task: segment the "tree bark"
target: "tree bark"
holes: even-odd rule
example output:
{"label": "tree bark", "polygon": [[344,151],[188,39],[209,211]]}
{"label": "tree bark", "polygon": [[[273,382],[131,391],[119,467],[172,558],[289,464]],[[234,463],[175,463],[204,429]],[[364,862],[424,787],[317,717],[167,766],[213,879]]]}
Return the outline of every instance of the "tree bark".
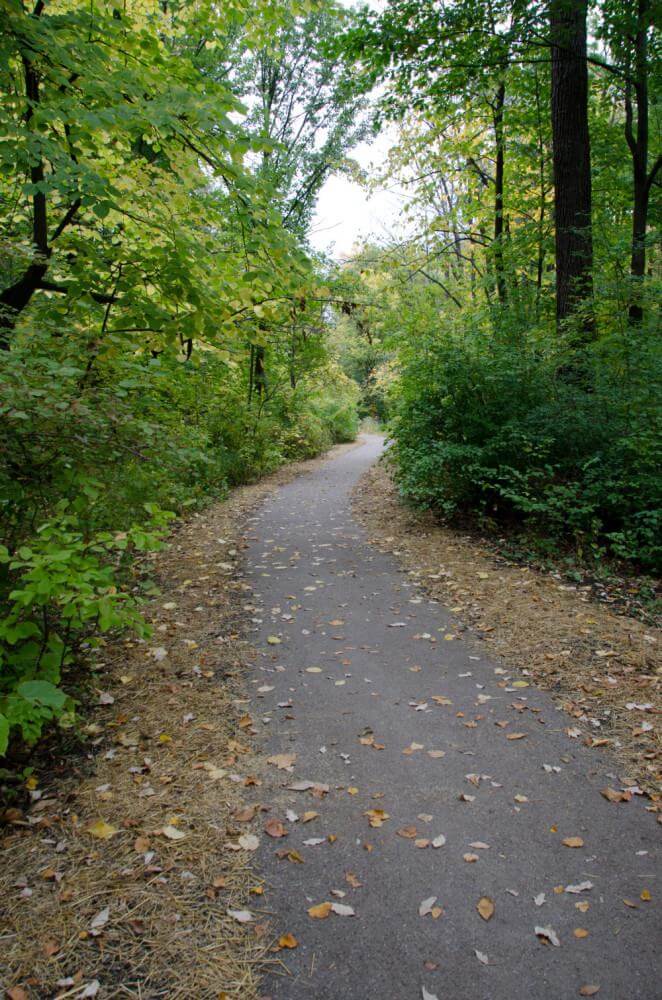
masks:
{"label": "tree bark", "polygon": [[[586,36],[587,0],[550,0],[551,54],[551,113],[555,199],[556,261],[556,316],[559,329],[593,296],[592,271],[593,261],[591,215],[592,204],[590,142],[588,119],[588,78]],[[583,315],[580,332],[583,340],[594,339],[594,325],[592,315],[589,309]]]}
{"label": "tree bark", "polygon": [[505,272],[503,246],[504,230],[504,178],[505,162],[504,131],[503,122],[505,98],[505,84],[501,82],[497,90],[493,111],[493,116],[496,150],[495,180],[494,223],[494,258],[497,290],[499,301],[504,305],[507,299],[507,289]]}
{"label": "tree bark", "polygon": [[[625,94],[625,136],[631,153],[633,173],[632,239],[630,271],[632,279],[632,290],[629,308],[629,320],[632,325],[640,325],[643,319],[642,286],[646,268],[646,236],[648,217],[650,190],[660,166],[660,159],[648,170],[649,142],[648,46],[648,32],[650,25],[650,0],[638,0],[636,31],[632,40],[634,48],[634,80],[627,76]],[[636,106],[636,129],[634,122]]]}

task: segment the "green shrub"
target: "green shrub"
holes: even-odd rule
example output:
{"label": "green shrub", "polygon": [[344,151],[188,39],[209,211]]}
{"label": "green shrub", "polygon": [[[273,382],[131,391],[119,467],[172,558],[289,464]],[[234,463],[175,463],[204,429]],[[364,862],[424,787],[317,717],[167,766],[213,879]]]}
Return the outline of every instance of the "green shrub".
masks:
{"label": "green shrub", "polygon": [[590,389],[559,376],[563,360],[552,345],[532,346],[511,339],[487,344],[450,339],[435,341],[424,357],[412,358],[403,372],[392,430],[397,479],[404,494],[420,506],[433,507],[448,516],[469,512],[572,543],[581,550],[606,551],[650,569],[660,567],[662,527],[660,413],[654,397],[660,362],[652,347],[627,344],[627,368],[623,362],[623,343],[604,344],[584,361],[589,371]]}
{"label": "green shrub", "polygon": [[[93,644],[97,636],[116,628],[131,628],[143,637],[148,632],[135,600],[121,586],[122,565],[131,550],[145,551],[159,546],[169,515],[153,507],[148,510],[149,527],[135,525],[122,533],[98,532],[88,535],[81,529],[80,507],[63,500],[54,517],[42,523],[28,544],[22,544],[12,553],[4,546],[0,547],[0,561],[4,579],[0,623],[0,755],[5,752],[13,729],[19,730],[24,741],[32,744],[40,735],[44,725],[54,719],[71,720],[74,701],[59,688],[63,668],[71,664],[75,652],[84,638]],[[93,499],[96,493],[87,483],[84,499]]]}

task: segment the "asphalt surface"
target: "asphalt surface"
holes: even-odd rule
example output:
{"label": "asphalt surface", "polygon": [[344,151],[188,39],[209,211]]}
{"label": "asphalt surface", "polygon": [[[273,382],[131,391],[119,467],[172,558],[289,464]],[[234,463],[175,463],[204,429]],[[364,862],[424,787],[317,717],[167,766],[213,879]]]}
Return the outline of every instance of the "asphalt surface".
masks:
{"label": "asphalt surface", "polygon": [[[409,1000],[430,996],[443,1000],[563,1000],[579,996],[582,988],[599,986],[598,1000],[654,1000],[661,997],[659,880],[655,849],[660,829],[642,797],[614,804],[599,794],[603,787],[622,788],[614,761],[564,732],[574,722],[523,677],[486,657],[478,639],[457,631],[450,612],[421,594],[393,558],[372,548],[351,513],[350,490],[383,448],[381,437],[367,436],[361,445],[276,491],[250,521],[249,579],[255,590],[254,641],[260,652],[252,679],[251,712],[258,728],[267,734],[267,754],[297,754],[290,773],[269,764],[269,781],[259,792],[272,809],[263,817],[281,819],[288,835],[275,839],[263,833],[257,858],[267,886],[254,911],[269,915],[276,934],[292,934],[299,945],[279,951],[263,992],[274,1000]],[[324,901],[352,907],[355,914],[313,919],[307,909]],[[328,793],[289,790],[287,785],[300,781],[329,785]],[[489,897],[495,912],[486,921],[477,910],[480,897]],[[381,826],[371,827],[369,809],[388,813]],[[434,897],[435,911],[420,916],[421,903]],[[549,929],[558,946],[536,934],[536,927]],[[444,835],[445,846],[416,846]],[[306,839],[338,838],[307,846]],[[320,815],[303,823],[307,810]]]}

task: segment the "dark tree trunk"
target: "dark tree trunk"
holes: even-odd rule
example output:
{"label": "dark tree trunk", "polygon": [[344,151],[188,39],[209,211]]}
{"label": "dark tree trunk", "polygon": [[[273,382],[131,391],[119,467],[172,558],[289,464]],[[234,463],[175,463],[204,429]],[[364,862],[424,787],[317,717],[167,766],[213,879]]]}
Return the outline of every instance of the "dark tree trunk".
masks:
{"label": "dark tree trunk", "polygon": [[[629,311],[629,320],[632,325],[639,325],[643,319],[643,309],[641,293],[646,267],[646,247],[645,243],[648,217],[650,190],[662,162],[659,158],[648,171],[649,142],[648,48],[648,32],[650,25],[650,0],[638,0],[636,31],[632,40],[634,47],[634,80],[628,75],[625,94],[625,136],[632,156],[633,179],[632,243],[630,272],[633,282]],[[634,110],[636,106],[636,128]]]}
{"label": "dark tree trunk", "polygon": [[[586,32],[587,0],[550,0],[551,54],[551,112],[555,198],[556,262],[556,311],[559,327],[592,297],[592,255],[590,141],[588,119],[588,73],[586,57]],[[585,314],[582,323],[583,339],[590,340],[594,335],[594,325],[590,312]]]}
{"label": "dark tree trunk", "polygon": [[495,181],[494,226],[494,258],[497,290],[500,303],[505,303],[507,298],[507,289],[505,273],[503,245],[504,233],[504,178],[505,158],[503,121],[505,98],[505,84],[500,82],[493,107],[493,116],[496,150]]}
{"label": "dark tree trunk", "polygon": [[267,382],[265,364],[265,350],[264,346],[256,345],[254,357],[254,389],[258,397],[261,397],[264,391],[266,391]]}

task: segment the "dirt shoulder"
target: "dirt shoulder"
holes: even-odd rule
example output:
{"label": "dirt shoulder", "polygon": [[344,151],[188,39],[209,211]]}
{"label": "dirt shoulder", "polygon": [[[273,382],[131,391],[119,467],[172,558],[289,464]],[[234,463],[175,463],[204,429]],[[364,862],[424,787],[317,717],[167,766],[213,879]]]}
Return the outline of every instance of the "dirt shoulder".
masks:
{"label": "dirt shoulder", "polygon": [[658,808],[660,787],[660,681],[662,673],[659,632],[635,619],[611,612],[580,588],[551,575],[505,561],[471,537],[437,524],[431,514],[415,512],[402,503],[387,468],[382,462],[366,473],[355,493],[355,514],[368,530],[372,543],[397,555],[410,574],[426,591],[452,609],[461,631],[469,627],[490,654],[520,668],[539,685],[552,691],[569,716],[567,730],[590,746],[612,750],[622,767],[623,784],[638,785],[653,797],[651,808]]}
{"label": "dirt shoulder", "polygon": [[[120,638],[103,648],[93,664],[96,708],[87,719],[85,749],[64,739],[51,747],[50,759],[37,755],[29,809],[9,808],[0,827],[1,847],[0,986],[12,1000],[36,997],[150,997],[250,1000],[258,995],[258,965],[274,947],[265,924],[241,925],[241,912],[250,899],[253,912],[260,912],[261,884],[251,868],[251,825],[259,809],[244,807],[245,786],[260,786],[260,762],[250,746],[250,719],[245,716],[244,668],[254,653],[243,637],[251,609],[249,588],[241,580],[244,523],[250,511],[268,492],[326,459],[293,464],[258,483],[234,491],[228,499],[178,527],[165,551],[154,555],[151,573],[161,592],[146,610],[155,632],[148,642]],[[331,451],[332,456],[355,445],[343,445]]]}

